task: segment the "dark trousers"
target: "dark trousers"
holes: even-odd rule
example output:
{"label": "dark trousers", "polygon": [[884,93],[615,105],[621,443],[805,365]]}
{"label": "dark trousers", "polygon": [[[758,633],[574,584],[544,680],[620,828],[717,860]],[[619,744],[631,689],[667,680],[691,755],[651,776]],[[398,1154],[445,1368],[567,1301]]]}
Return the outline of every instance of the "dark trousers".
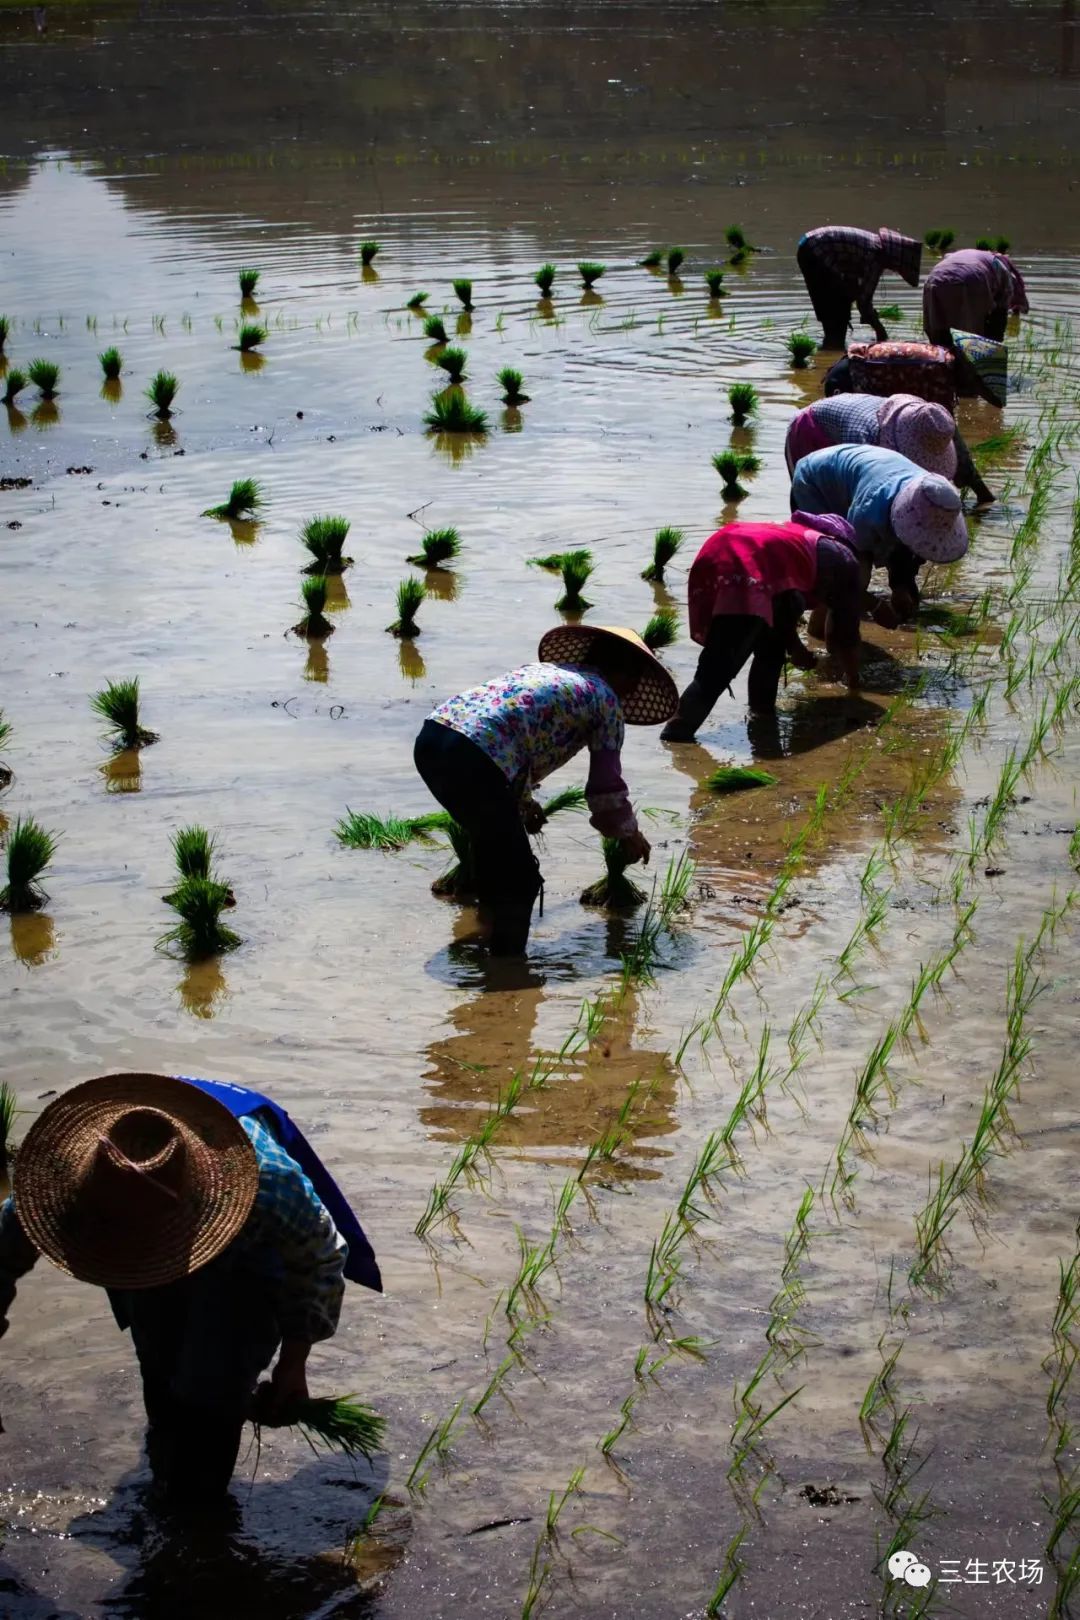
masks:
{"label": "dark trousers", "polygon": [[834,274],[820,264],[808,243],[802,243],[797,250],[797,262],[804,279],[814,312],[823,327],[823,347],[845,349],[851,316],[852,300],[849,292],[839,283]]}
{"label": "dark trousers", "polygon": [[520,954],[525,948],[533,906],[543,881],[522,820],[520,803],[504,773],[476,742],[430,718],[422,726],[413,751],[417,770],[434,797],[469,834],[473,847],[479,904],[491,918],[492,929],[489,946],[494,954]]}
{"label": "dark trousers", "polygon": [[775,709],[779,683],[786,662],[788,641],[804,610],[803,597],[796,591],[780,593],[773,601],[774,624],[770,627],[761,617],[741,615],[719,615],[713,618],[692,680],[680,697],[678,713],[664,733],[674,739],[691,737],[747,662],[751,660],[748,682],[748,703],[754,713],[768,713]]}

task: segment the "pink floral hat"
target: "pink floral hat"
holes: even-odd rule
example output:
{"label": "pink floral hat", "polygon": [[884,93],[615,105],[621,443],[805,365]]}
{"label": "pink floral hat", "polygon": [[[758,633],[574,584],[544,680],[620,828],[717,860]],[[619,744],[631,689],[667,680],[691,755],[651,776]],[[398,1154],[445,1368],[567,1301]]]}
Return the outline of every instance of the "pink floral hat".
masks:
{"label": "pink floral hat", "polygon": [[909,478],[892,502],[890,511],[891,525],[897,538],[918,556],[930,562],[952,563],[968,551],[969,538],[958,490],[944,478],[930,474]]}
{"label": "pink floral hat", "polygon": [[912,394],[895,394],[884,399],[878,415],[879,444],[902,454],[927,471],[951,480],[956,476],[957,456],[954,440],[955,420],[945,406],[928,402]]}

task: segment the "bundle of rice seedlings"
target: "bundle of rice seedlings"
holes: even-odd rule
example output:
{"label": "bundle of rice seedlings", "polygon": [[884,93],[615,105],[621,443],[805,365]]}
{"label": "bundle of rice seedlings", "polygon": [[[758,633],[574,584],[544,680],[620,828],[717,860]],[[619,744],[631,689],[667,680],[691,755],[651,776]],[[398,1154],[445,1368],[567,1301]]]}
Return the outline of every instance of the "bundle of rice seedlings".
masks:
{"label": "bundle of rice seedlings", "polygon": [[932,249],[936,249],[939,245],[942,233],[940,229],[933,229],[926,232],[924,236],[924,244]]}
{"label": "bundle of rice seedlings", "polygon": [[523,393],[523,376],[520,371],[512,367],[504,367],[497,373],[497,381],[503,390],[502,401],[507,407],[515,407],[529,401],[529,397]]}
{"label": "bundle of rice seedlings", "polygon": [[0,892],[0,909],[14,914],[38,910],[48,898],[38,881],[49,865],[55,852],[57,837],[42,827],[31,817],[18,816],[8,836],[6,852],[6,868],[7,884]]}
{"label": "bundle of rice seedlings", "polygon": [[176,866],[182,878],[194,877],[211,878],[215,839],[206,829],[196,824],[176,830],[171,840]]}
{"label": "bundle of rice seedlings", "polygon": [[343,546],[351,526],[349,518],[338,515],[315,515],[304,523],[299,534],[300,542],[310,554],[312,561],[306,565],[305,571],[311,574],[322,576],[340,575],[354,560],[343,555]]}
{"label": "bundle of rice seedlings", "polygon": [[3,403],[9,406],[13,405],[17,395],[27,385],[27,377],[22,371],[16,368],[11,368],[4,377],[5,389],[2,398]]}
{"label": "bundle of rice seedlings", "polygon": [[673,644],[678,639],[678,614],[674,608],[661,608],[654,613],[642,631],[642,638],[648,648],[655,652]]}
{"label": "bundle of rice seedlings", "polygon": [[657,530],[654,538],[652,563],[642,571],[641,578],[653,582],[663,582],[665,567],[675,556],[685,541],[684,530],[666,525]]}
{"label": "bundle of rice seedlings", "polygon": [[158,947],[177,946],[188,960],[201,960],[238,947],[241,943],[240,937],[220,922],[221,913],[234,899],[227,885],[209,878],[191,876],[183,879],[168,900],[181,920],[158,940]]}
{"label": "bundle of rice seedlings", "polygon": [[[3,710],[0,710],[0,749],[2,749],[10,739],[13,731],[11,724],[5,719]],[[6,788],[13,779],[13,774],[9,767],[0,762],[0,790]]]}
{"label": "bundle of rice seedlings", "polygon": [[255,322],[242,322],[239,326],[237,335],[238,341],[234,348],[245,354],[250,352],[266,341],[268,334],[267,328],[262,324]]}
{"label": "bundle of rice seedlings", "polygon": [[674,277],[685,260],[685,252],[679,247],[673,247],[668,250],[666,257],[668,275]]}
{"label": "bundle of rice seedlings", "polygon": [[55,396],[60,375],[60,368],[56,363],[42,358],[31,360],[28,369],[29,379],[39,390],[43,399],[50,400]]}
{"label": "bundle of rice seedlings", "polygon": [[791,332],[786,339],[786,345],[792,364],[796,368],[805,368],[810,357],[815,352],[817,345],[813,337],[805,330]]}
{"label": "bundle of rice seedlings", "polygon": [[417,312],[421,312],[428,299],[429,295],[427,291],[418,291],[410,296],[406,303],[406,308]]}
{"label": "bundle of rice seedlings", "polygon": [[17,1109],[17,1095],[7,1081],[0,1081],[0,1176],[6,1176],[10,1159],[13,1157],[15,1149],[11,1139]]}
{"label": "bundle of rice seedlings", "polygon": [[545,821],[563,811],[580,811],[587,805],[586,791],[578,785],[560,790],[542,805]]}
{"label": "bundle of rice seedlings", "polygon": [[105,380],[115,380],[119,378],[122,368],[122,357],[119,350],[114,346],[108,348],[98,356]]}
{"label": "bundle of rice seedlings", "polygon": [[447,373],[451,386],[460,384],[465,374],[465,368],[467,361],[467,353],[459,347],[450,346],[445,348],[441,354],[435,359],[435,365]]}
{"label": "bundle of rice seedlings", "polygon": [[638,262],[641,267],[646,267],[652,269],[658,268],[664,260],[664,250],[660,248],[656,248],[651,250]]}
{"label": "bundle of rice seedlings", "polygon": [[406,578],[399,583],[396,593],[396,602],[397,618],[386,630],[399,638],[413,638],[421,632],[415,617],[426,595],[426,590],[423,583],[413,578]]}
{"label": "bundle of rice seedlings", "polygon": [[155,742],[158,735],[143,727],[140,722],[139,677],[111,682],[91,697],[91,708],[108,723],[107,735],[111,739],[114,749],[137,749]]}
{"label": "bundle of rice seedlings", "polygon": [[605,865],[605,874],[600,880],[586,888],[581,894],[581,902],[586,905],[621,911],[629,911],[638,908],[647,898],[647,892],[626,876],[628,863],[620,839],[603,837],[602,848]]}
{"label": "bundle of rice seedlings", "polygon": [[586,290],[591,290],[595,282],[605,274],[606,265],[591,261],[581,261],[576,265]]}
{"label": "bundle of rice seedlings", "polygon": [[887,320],[891,322],[901,321],[903,318],[903,309],[897,304],[893,303],[888,305],[882,306],[878,311],[879,315],[883,321]]}
{"label": "bundle of rice seedlings", "polygon": [[269,1390],[269,1385],[264,1385],[257,1391],[251,1420],[258,1434],[262,1428],[296,1428],[314,1451],[320,1446],[341,1453],[352,1459],[362,1456],[369,1461],[382,1449],[386,1420],[354,1397],[308,1398],[292,1402],[271,1416],[263,1390]]}
{"label": "bundle of rice seedlings", "polygon": [[592,605],[581,596],[581,591],[595,567],[591,551],[586,548],[580,548],[562,554],[560,568],[565,593],[555,604],[557,612],[583,612]]}
{"label": "bundle of rice seedlings", "polygon": [[380,244],[373,240],[367,240],[360,243],[360,258],[363,266],[369,267],[380,250]]}
{"label": "bundle of rice seedlings", "polygon": [[0,314],[0,353],[3,353],[7,339],[11,331],[11,323],[9,318],[5,314]]}
{"label": "bundle of rice seedlings", "polygon": [[454,433],[486,433],[489,419],[484,411],[471,405],[459,392],[453,392],[446,396],[439,394],[432,397],[431,408],[424,418],[425,424],[431,431]]}
{"label": "bundle of rice seedlings", "polygon": [[741,227],[737,225],[730,225],[725,232],[725,238],[731,251],[729,261],[732,265],[744,262],[750,253],[755,250],[746,237]]}
{"label": "bundle of rice seedlings", "polygon": [[324,614],[328,591],[327,578],[323,575],[310,576],[301,580],[302,605],[305,610],[304,616],[292,629],[297,636],[313,640],[333,634],[335,627]]}
{"label": "bundle of rice seedlings", "polygon": [[202,514],[224,520],[251,519],[264,505],[263,487],[255,478],[244,478],[233,481],[227,501],[219,505],[205,510]]}
{"label": "bundle of rice seedlings", "polygon": [[433,344],[444,344],[449,340],[443,320],[439,317],[432,316],[425,319],[423,329],[425,335]]}
{"label": "bundle of rice seedlings", "polygon": [[556,266],[547,261],[535,274],[533,278],[541,297],[545,299],[550,297],[556,274]]}
{"label": "bundle of rice seedlings", "polygon": [[469,898],[475,895],[477,883],[474,846],[471,836],[463,826],[444,812],[441,818],[436,821],[439,830],[445,833],[454,856],[454,864],[431,884],[431,894],[441,897]]}
{"label": "bundle of rice seedlings", "polygon": [[924,238],[925,245],[943,254],[955,242],[955,231],[947,229],[939,230],[935,229],[927,232]]}
{"label": "bundle of rice seedlings", "polygon": [[345,847],[389,851],[400,850],[415,839],[427,839],[432,830],[443,830],[448,819],[445,812],[434,812],[411,818],[393,816],[379,817],[371,813],[355,812],[347,808],[346,816],[340,820],[335,830],[336,837]]}
{"label": "bundle of rice seedlings", "polygon": [[766,771],[757,767],[725,766],[719,768],[705,779],[705,785],[715,792],[722,793],[737,791],[758,786],[773,786],[779,779]]}
{"label": "bundle of rice seedlings", "polygon": [[728,397],[732,412],[732,421],[737,426],[743,426],[751,415],[755,414],[759,405],[759,395],[754,385],[748,382],[737,382],[729,387]]}
{"label": "bundle of rice seedlings", "polygon": [[472,292],[473,284],[470,278],[457,278],[452,281],[453,291],[461,303],[465,311],[469,312],[473,311]]}
{"label": "bundle of rice seedlings", "polygon": [[238,275],[240,294],[243,299],[249,299],[253,297],[260,278],[260,270],[248,267],[239,269]]}
{"label": "bundle of rice seedlings", "polygon": [[708,289],[710,297],[714,299],[719,298],[724,292],[723,284],[725,274],[724,270],[717,268],[710,268],[703,273]]}
{"label": "bundle of rice seedlings", "polygon": [[167,420],[172,414],[172,404],[180,385],[176,376],[164,370],[158,370],[145,391],[145,396],[155,408],[153,413],[160,420]]}
{"label": "bundle of rice seedlings", "polygon": [[752,476],[760,470],[760,459],[755,455],[730,449],[712,456],[712,464],[723,480],[723,495],[730,500],[743,498],[748,492],[739,481],[742,476]]}
{"label": "bundle of rice seedlings", "polygon": [[440,568],[458,556],[461,548],[460,535],[455,527],[430,531],[424,535],[421,544],[422,549],[420,553],[407,556],[406,561],[417,566],[429,569]]}

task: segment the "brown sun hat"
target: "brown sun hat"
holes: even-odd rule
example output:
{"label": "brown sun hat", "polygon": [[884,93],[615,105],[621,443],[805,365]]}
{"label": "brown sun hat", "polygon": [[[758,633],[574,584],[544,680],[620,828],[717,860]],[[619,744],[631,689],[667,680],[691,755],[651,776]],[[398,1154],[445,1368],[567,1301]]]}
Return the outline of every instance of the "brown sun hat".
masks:
{"label": "brown sun hat", "polygon": [[14,1167],[13,1194],[18,1218],[30,1241],[57,1266],[84,1281],[122,1290],[164,1285],[192,1273],[218,1255],[239,1232],[251,1210],[259,1183],[258,1159],[241,1123],[219,1101],[182,1080],[155,1074],[121,1073],[91,1078],[50,1103],[35,1122],[20,1147]]}
{"label": "brown sun hat", "polygon": [[635,631],[621,627],[573,625],[561,625],[548,631],[541,640],[538,651],[539,661],[567,664],[587,664],[598,642],[616,642],[624,648],[628,646],[638,655],[640,674],[632,692],[619,700],[627,724],[648,725],[660,724],[671,718],[678,708],[678,689],[672,676]]}

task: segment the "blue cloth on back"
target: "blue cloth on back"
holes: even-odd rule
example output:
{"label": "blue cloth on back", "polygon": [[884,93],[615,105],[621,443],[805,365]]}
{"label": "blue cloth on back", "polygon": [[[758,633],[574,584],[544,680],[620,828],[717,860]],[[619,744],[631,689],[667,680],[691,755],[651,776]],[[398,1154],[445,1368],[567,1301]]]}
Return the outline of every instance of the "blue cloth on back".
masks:
{"label": "blue cloth on back", "polygon": [[831,445],[806,455],[797,465],[792,478],[791,508],[812,513],[838,513],[845,516],[855,529],[855,549],[880,565],[885,563],[898,542],[891,521],[892,500],[912,478],[921,479],[925,472],[902,454],[870,443]]}
{"label": "blue cloth on back", "polygon": [[198,1079],[188,1076],[177,1076],[218,1100],[237,1118],[258,1113],[270,1116],[271,1128],[280,1144],[302,1169],[348,1246],[348,1258],[343,1271],[347,1279],[378,1292],[383,1292],[381,1275],[373,1249],[352,1209],[321,1160],[285,1110],[261,1093],[232,1083]]}

